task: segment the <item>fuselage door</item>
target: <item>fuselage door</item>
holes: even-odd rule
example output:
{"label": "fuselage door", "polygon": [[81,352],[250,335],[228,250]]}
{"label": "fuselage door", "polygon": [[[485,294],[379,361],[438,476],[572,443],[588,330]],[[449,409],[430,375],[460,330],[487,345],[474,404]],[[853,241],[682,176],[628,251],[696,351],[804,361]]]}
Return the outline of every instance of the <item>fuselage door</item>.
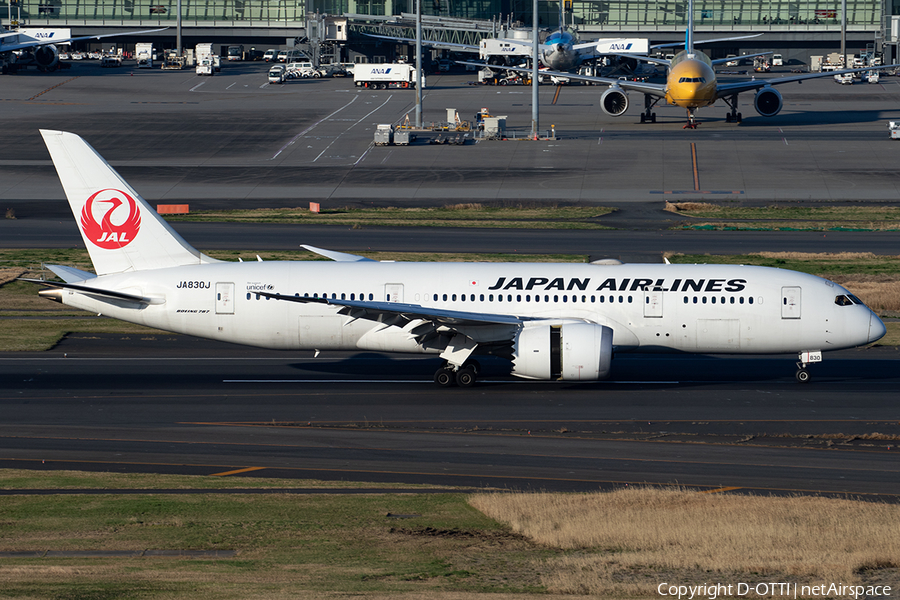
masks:
{"label": "fuselage door", "polygon": [[387,302],[403,302],[403,284],[389,283],[385,285],[385,298]]}
{"label": "fuselage door", "polygon": [[234,314],[234,283],[230,283],[216,282],[216,314]]}
{"label": "fuselage door", "polygon": [[782,319],[801,319],[801,288],[794,286],[786,286],[782,288]]}
{"label": "fuselage door", "polygon": [[663,293],[660,291],[644,291],[644,318],[663,318]]}

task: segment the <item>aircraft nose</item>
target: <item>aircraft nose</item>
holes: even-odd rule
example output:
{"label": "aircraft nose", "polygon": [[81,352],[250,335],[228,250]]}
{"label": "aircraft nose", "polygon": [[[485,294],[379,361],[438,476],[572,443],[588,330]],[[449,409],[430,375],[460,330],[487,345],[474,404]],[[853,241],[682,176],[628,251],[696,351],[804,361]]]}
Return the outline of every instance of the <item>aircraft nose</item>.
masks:
{"label": "aircraft nose", "polygon": [[881,339],[886,333],[886,327],[881,319],[873,312],[870,316],[868,342],[871,343]]}

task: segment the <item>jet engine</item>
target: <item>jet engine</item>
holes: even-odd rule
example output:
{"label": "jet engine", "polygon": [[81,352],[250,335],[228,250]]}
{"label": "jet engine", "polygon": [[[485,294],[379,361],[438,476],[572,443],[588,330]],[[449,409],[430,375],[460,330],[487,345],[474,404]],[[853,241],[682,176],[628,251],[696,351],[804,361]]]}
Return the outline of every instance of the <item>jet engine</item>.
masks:
{"label": "jet engine", "polygon": [[604,112],[611,116],[620,116],[626,112],[629,103],[628,98],[624,91],[619,86],[611,86],[601,97],[601,107]]}
{"label": "jet engine", "polygon": [[782,108],[783,103],[781,94],[775,89],[771,87],[763,87],[756,95],[754,99],[754,105],[757,111],[761,116],[768,117],[772,117],[778,114]]}
{"label": "jet engine", "polygon": [[33,53],[34,59],[36,63],[41,70],[51,70],[58,64],[58,51],[55,45],[49,44],[50,45],[39,46]]}
{"label": "jet engine", "polygon": [[606,326],[587,323],[564,323],[560,325],[541,325],[523,328],[519,332],[514,344],[513,375],[531,379],[596,380],[607,377],[611,367],[613,330]]}

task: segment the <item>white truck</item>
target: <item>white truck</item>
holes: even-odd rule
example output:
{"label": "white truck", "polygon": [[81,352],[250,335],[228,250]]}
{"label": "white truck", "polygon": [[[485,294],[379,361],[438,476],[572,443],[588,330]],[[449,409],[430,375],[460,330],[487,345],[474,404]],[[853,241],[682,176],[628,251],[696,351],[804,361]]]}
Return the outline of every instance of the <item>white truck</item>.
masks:
{"label": "white truck", "polygon": [[196,68],[196,75],[208,75],[212,76],[216,72],[214,61],[215,56],[213,53],[213,44],[209,43],[202,43],[197,45],[195,50]]}
{"label": "white truck", "polygon": [[[415,88],[416,82],[416,70],[412,65],[403,63],[389,63],[377,64],[362,63],[355,65],[353,73],[354,82],[357,87],[365,87],[373,89],[402,88]],[[422,78],[422,87],[425,88],[425,77],[423,73]]]}
{"label": "white truck", "polygon": [[135,46],[135,59],[137,64],[137,68],[153,68],[153,57],[154,51],[152,43],[137,43]]}

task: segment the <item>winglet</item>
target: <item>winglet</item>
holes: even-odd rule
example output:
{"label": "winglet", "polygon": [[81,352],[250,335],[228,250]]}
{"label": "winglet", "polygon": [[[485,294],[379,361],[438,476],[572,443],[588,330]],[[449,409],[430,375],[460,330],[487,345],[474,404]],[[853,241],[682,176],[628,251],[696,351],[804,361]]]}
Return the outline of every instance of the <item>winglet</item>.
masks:
{"label": "winglet", "polygon": [[362,256],[317,248],[309,245],[301,245],[301,247],[311,252],[338,262],[365,262],[363,261],[376,262],[371,259]]}

